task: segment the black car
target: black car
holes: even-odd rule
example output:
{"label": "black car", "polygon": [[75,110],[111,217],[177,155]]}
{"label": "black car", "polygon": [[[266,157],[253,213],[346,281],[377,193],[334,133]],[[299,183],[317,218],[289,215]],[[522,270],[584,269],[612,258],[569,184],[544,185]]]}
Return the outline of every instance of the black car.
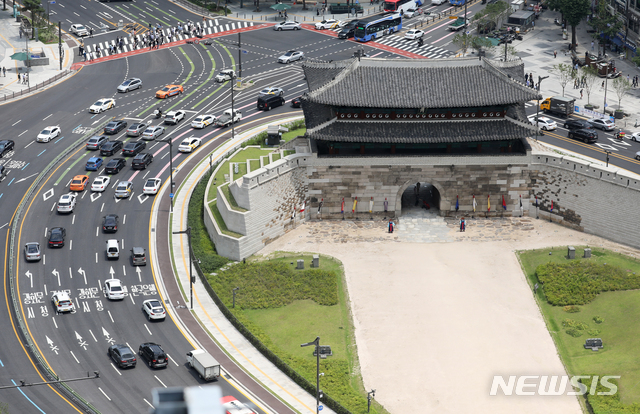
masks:
{"label": "black car", "polygon": [[285,102],[284,98],[278,95],[265,95],[259,97],[257,101],[257,110],[264,110],[269,111],[270,109],[278,106],[282,106]]}
{"label": "black car", "polygon": [[354,37],[354,32],[357,25],[359,21],[357,20],[353,20],[344,26],[338,33],[338,38],[343,39]]}
{"label": "black car", "polygon": [[13,140],[3,140],[1,141],[0,142],[0,158],[4,157],[5,153],[10,151],[14,149],[15,144]]}
{"label": "black car", "polygon": [[104,133],[107,134],[116,134],[122,130],[127,127],[127,122],[122,120],[117,120],[119,121],[113,121],[108,123],[104,128]]}
{"label": "black car", "polygon": [[112,359],[120,368],[131,367],[135,367],[137,362],[135,355],[131,349],[127,345],[121,344],[116,344],[108,347],[108,354]]}
{"label": "black car", "polygon": [[296,108],[300,108],[301,106],[301,97],[296,97],[298,98],[293,98],[291,101],[291,107]]}
{"label": "black car", "polygon": [[151,154],[147,153],[141,153],[137,155],[136,155],[132,161],[132,168],[135,169],[146,169],[147,166],[153,161],[153,157]]}
{"label": "black car", "polygon": [[109,141],[103,144],[100,148],[100,154],[103,156],[111,156],[117,152],[117,151],[121,150],[123,146],[123,142],[118,140],[113,140],[115,141]]}
{"label": "black car", "polygon": [[110,160],[108,164],[106,165],[105,170],[107,174],[115,174],[119,172],[126,164],[126,160],[122,158],[115,158],[111,160]]}
{"label": "black car", "polygon": [[49,234],[48,243],[49,247],[63,247],[66,235],[66,231],[65,228],[59,227],[55,227],[49,230]]}
{"label": "black car", "polygon": [[575,119],[569,119],[571,120],[566,120],[564,124],[564,128],[566,128],[570,130],[579,129],[585,129],[594,130],[594,126],[585,120]]}
{"label": "black car", "polygon": [[102,223],[103,232],[108,233],[113,233],[117,232],[118,226],[119,216],[115,214],[109,214],[103,217],[103,225]]}
{"label": "black car", "polygon": [[598,134],[595,130],[581,129],[574,130],[569,130],[568,137],[573,139],[580,140],[586,143],[593,143],[597,142],[598,138]]}
{"label": "black car", "polygon": [[140,344],[138,353],[142,358],[146,360],[149,367],[156,368],[168,367],[168,359],[166,354],[158,344],[151,342]]}
{"label": "black car", "polygon": [[126,156],[134,156],[141,152],[142,150],[146,148],[146,143],[145,143],[141,141],[133,141],[135,142],[130,142],[126,144],[122,150],[122,154]]}

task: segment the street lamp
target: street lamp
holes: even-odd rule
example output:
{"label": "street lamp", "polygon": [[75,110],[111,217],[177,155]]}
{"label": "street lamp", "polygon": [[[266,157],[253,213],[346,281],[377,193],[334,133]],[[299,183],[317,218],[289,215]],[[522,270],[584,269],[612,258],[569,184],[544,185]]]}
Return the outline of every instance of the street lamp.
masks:
{"label": "street lamp", "polygon": [[320,400],[319,402],[320,396],[319,382],[320,376],[319,368],[320,356],[320,351],[319,347],[320,341],[319,335],[314,341],[307,343],[301,345],[301,347],[311,346],[315,346],[315,351],[317,359],[316,392],[316,414],[319,414]]}
{"label": "street lamp", "polygon": [[179,231],[171,233],[173,234],[187,234],[188,238],[189,248],[189,266],[190,288],[190,305],[192,311],[193,309],[193,289],[194,277],[192,274],[192,268],[193,266],[192,261],[193,255],[192,251],[191,234],[191,228],[190,226],[184,231]]}
{"label": "street lamp", "polygon": [[[538,141],[538,131],[539,123],[538,125],[539,113],[539,96],[537,100],[536,117],[536,131],[535,140]],[[540,93],[540,87],[541,81],[549,77],[550,76],[541,77],[543,76],[538,76],[538,82],[536,90]]]}
{"label": "street lamp", "polygon": [[375,397],[375,389],[372,389],[371,391],[367,393],[368,404],[368,408],[367,412],[370,412],[370,408],[372,399]]}
{"label": "street lamp", "polygon": [[606,167],[608,167],[609,161],[609,155],[613,152],[607,151],[605,149],[606,157]]}
{"label": "street lamp", "polygon": [[175,185],[173,179],[172,155],[172,138],[168,138],[164,140],[158,140],[158,142],[168,143],[169,144],[170,166],[170,192],[171,190],[170,197],[170,212],[173,212],[173,203],[174,187]]}
{"label": "street lamp", "polygon": [[233,297],[233,303],[232,307],[235,308],[236,291],[239,290],[239,287],[235,287],[237,288],[232,289]]}

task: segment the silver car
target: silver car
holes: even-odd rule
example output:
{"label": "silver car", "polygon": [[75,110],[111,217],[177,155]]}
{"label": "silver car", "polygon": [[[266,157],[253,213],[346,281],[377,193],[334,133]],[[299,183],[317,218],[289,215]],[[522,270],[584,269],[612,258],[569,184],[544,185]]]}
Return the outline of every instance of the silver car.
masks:
{"label": "silver car", "polygon": [[123,93],[124,93],[137,89],[141,88],[142,84],[142,81],[138,78],[131,78],[127,80],[126,80],[120,85],[117,87],[117,91]]}
{"label": "silver car", "polygon": [[162,126],[149,126],[144,132],[142,135],[142,139],[145,140],[153,140],[160,136],[165,132],[165,128]]}
{"label": "silver car", "polygon": [[115,193],[115,197],[118,198],[129,198],[131,195],[133,191],[133,183],[129,181],[121,181],[116,188]]}
{"label": "silver car", "polygon": [[299,51],[292,50],[287,52],[283,55],[278,58],[278,62],[281,63],[289,63],[298,60],[302,60],[304,57],[304,53],[301,51]]}
{"label": "silver car", "polygon": [[40,246],[39,243],[35,242],[30,242],[25,244],[25,259],[28,261],[39,261],[41,258]]}
{"label": "silver car", "polygon": [[133,123],[127,130],[126,135],[129,136],[139,137],[147,128],[147,124],[143,123]]}
{"label": "silver car", "polygon": [[294,21],[284,21],[286,22],[281,22],[277,24],[272,28],[277,31],[288,30],[300,30],[302,25],[298,22]]}
{"label": "silver car", "polygon": [[587,121],[588,122],[596,128],[603,130],[608,131],[614,130],[616,127],[614,122],[607,118],[603,119],[599,118],[592,118]]}

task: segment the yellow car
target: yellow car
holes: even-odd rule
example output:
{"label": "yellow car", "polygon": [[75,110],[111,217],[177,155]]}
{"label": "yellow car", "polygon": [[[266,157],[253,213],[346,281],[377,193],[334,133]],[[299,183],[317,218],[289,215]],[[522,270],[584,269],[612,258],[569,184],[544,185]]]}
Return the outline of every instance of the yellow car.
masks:
{"label": "yellow car", "polygon": [[91,113],[95,113],[97,114],[112,108],[115,107],[115,100],[111,98],[102,98],[96,102],[89,108],[89,112]]}
{"label": "yellow car", "polygon": [[174,96],[184,92],[183,87],[180,85],[167,85],[162,89],[156,92],[155,96],[160,99],[164,99],[170,97],[170,96]]}

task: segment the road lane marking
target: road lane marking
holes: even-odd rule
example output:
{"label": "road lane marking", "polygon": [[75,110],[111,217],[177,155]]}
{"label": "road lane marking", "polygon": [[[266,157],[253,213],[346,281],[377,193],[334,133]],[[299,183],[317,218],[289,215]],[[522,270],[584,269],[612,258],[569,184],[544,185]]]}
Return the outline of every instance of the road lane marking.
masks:
{"label": "road lane marking", "polygon": [[78,360],[73,352],[74,351],[70,351],[71,354],[78,364],[80,363],[79,360]]}
{"label": "road lane marking", "polygon": [[111,365],[116,372],[120,375],[122,375],[122,374],[118,368],[116,367],[115,366],[112,362]]}
{"label": "road lane marking", "polygon": [[109,397],[99,386],[98,388],[103,395],[110,401],[111,401],[111,397],[110,399]]}
{"label": "road lane marking", "polygon": [[145,322],[144,327],[147,328],[147,332],[149,332],[149,335],[153,335],[149,329],[149,328]]}
{"label": "road lane marking", "polygon": [[154,376],[160,383],[164,388],[168,388],[167,387],[157,376],[158,375],[154,375]]}
{"label": "road lane marking", "polygon": [[107,311],[110,318],[113,324],[114,323],[115,323],[113,318],[109,310]]}

